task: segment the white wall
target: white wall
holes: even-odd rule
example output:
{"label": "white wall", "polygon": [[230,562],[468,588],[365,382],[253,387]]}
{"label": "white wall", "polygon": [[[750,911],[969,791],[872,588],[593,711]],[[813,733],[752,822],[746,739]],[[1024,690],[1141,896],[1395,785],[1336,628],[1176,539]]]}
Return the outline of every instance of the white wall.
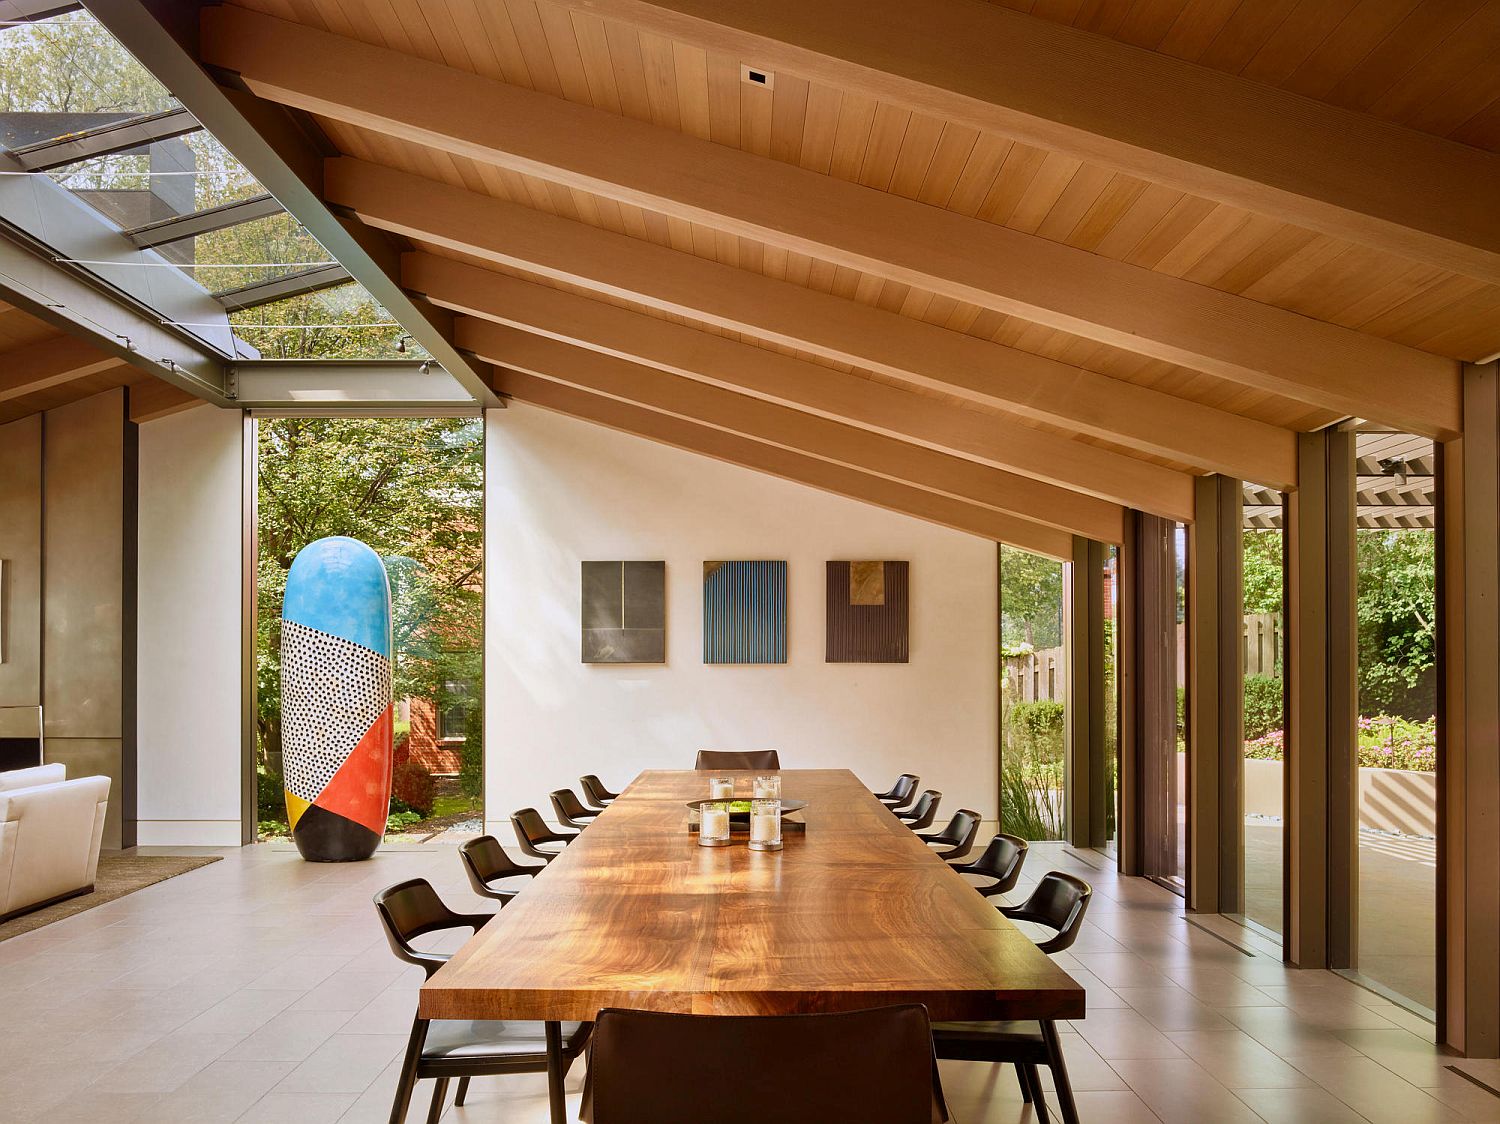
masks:
{"label": "white wall", "polygon": [[241,839],[241,565],[243,419],[240,411],[201,407],[143,424],[139,432],[138,728],[138,844],[239,846]]}
{"label": "white wall", "polygon": [[[487,413],[486,806],[490,830],[509,840],[506,815],[529,804],[552,816],[545,794],[591,772],[617,787],[645,768],[690,768],[698,748],[779,749],[784,767],[850,767],[870,785],[885,788],[903,770],[944,792],[943,811],[968,806],[996,819],[997,733],[996,548],[992,542],[522,405]],[[783,558],[789,563],[789,660],[784,666],[705,666],[701,657],[702,561]],[[667,665],[601,666],[580,663],[580,561],[665,559],[667,567]],[[911,661],[905,665],[841,665],[824,663],[825,561],[840,559],[903,559],[911,562]]]}

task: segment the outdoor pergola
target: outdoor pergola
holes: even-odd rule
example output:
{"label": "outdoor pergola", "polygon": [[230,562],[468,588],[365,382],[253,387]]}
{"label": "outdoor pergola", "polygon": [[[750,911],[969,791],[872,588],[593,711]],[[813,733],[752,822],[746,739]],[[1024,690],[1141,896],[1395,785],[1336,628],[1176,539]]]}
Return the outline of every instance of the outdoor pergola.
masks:
{"label": "outdoor pergola", "polygon": [[[1158,654],[1175,628],[1170,552],[1178,524],[1189,538],[1190,908],[1231,913],[1239,900],[1240,530],[1280,529],[1287,535],[1288,835],[1286,957],[1298,966],[1350,966],[1355,530],[1433,528],[1441,535],[1443,632],[1440,1025],[1444,1041],[1478,1056],[1500,1053],[1500,372],[1500,106],[1481,35],[1458,35],[1439,4],[1396,15],[1373,5],[1347,24],[1321,3],[1116,5],[1101,23],[1090,6],[876,0],[559,0],[232,1],[94,0],[87,7],[180,99],[181,107],[70,130],[0,154],[0,169],[38,173],[208,130],[261,186],[236,203],[122,226],[44,175],[0,177],[1,334],[0,421],[109,385],[129,385],[141,418],[203,400],[221,408],[473,412],[522,402],[1076,564],[1069,625],[1069,691],[1102,690],[1104,557],[1119,547],[1123,871],[1153,873],[1144,757],[1173,737],[1175,672]],[[233,312],[352,281],[381,303],[431,360],[275,364],[234,341]],[[163,268],[172,286],[133,290],[132,265],[170,265],[173,242],[286,210],[326,251],[327,260],[223,290]],[[1102,843],[1104,730],[1084,720],[1069,728],[1073,843]],[[66,6],[7,0],[8,18],[42,17]]]}

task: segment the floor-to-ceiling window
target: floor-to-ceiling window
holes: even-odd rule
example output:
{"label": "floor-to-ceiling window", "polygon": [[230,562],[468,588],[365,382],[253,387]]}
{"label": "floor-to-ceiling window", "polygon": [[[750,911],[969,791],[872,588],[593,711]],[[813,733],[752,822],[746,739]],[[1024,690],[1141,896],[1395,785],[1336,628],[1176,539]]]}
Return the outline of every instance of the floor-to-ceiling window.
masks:
{"label": "floor-to-ceiling window", "polygon": [[1360,432],[1356,444],[1359,529],[1356,533],[1358,734],[1357,927],[1354,962],[1360,976],[1425,1009],[1436,1007],[1436,678],[1437,620],[1432,441],[1407,434]]}
{"label": "floor-to-ceiling window", "polygon": [[482,639],[483,479],[482,424],[479,418],[264,418],[257,420],[257,733],[260,834],[271,837],[287,833],[281,762],[280,649],[282,596],[291,562],[305,545],[324,536],[347,535],[370,545],[383,559],[391,589],[395,726],[393,794],[388,832],[426,840],[446,833],[482,830]]}
{"label": "floor-to-ceiling window", "polygon": [[1001,830],[1028,839],[1061,839],[1064,823],[1065,747],[1064,600],[1063,563],[1002,544],[999,550],[1000,592],[1001,742]]}
{"label": "floor-to-ceiling window", "polygon": [[1243,582],[1242,591],[1243,665],[1242,696],[1244,745],[1241,772],[1244,817],[1242,859],[1243,916],[1279,940],[1283,924],[1284,838],[1283,790],[1285,729],[1283,604],[1285,580],[1284,544],[1279,493],[1266,493],[1246,498],[1246,525],[1241,535]]}
{"label": "floor-to-ceiling window", "polygon": [[1103,631],[1104,712],[1101,717],[1104,724],[1102,777],[1105,818],[1105,847],[1111,853],[1116,853],[1118,844],[1120,743],[1119,738],[1119,671],[1118,662],[1119,548],[1111,546],[1106,550],[1102,577]]}

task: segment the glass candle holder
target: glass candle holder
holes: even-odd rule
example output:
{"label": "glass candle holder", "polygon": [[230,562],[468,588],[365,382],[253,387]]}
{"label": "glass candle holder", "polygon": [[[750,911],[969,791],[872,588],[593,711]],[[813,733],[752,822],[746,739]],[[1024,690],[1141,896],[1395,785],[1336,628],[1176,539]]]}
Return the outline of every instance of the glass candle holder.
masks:
{"label": "glass candle holder", "polygon": [[781,787],[781,776],[777,775],[762,775],[754,777],[752,793],[754,799],[780,800],[782,794]]}
{"label": "glass candle holder", "polygon": [[731,842],[731,833],[730,812],[726,803],[708,803],[700,806],[698,841],[699,846],[714,847],[728,846]]}
{"label": "glass candle holder", "polygon": [[758,799],[751,801],[749,849],[760,851],[774,851],[782,849],[781,804],[780,799]]}
{"label": "glass candle holder", "polygon": [[735,783],[733,777],[711,777],[709,781],[709,798],[715,800],[728,800],[733,798]]}

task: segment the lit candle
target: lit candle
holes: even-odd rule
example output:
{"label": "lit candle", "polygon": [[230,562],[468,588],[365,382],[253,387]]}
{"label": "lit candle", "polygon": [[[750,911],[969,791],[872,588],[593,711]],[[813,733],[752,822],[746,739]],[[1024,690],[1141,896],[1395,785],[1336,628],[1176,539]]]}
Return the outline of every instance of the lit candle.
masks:
{"label": "lit candle", "polygon": [[732,799],[734,792],[734,782],[732,778],[711,778],[709,797],[713,799]]}
{"label": "lit candle", "polygon": [[721,805],[710,805],[702,808],[699,827],[699,844],[704,845],[715,845],[730,837],[730,818],[728,810]]}
{"label": "lit candle", "polygon": [[752,802],[750,825],[750,848],[756,850],[776,850],[782,848],[781,837],[780,804],[779,800],[757,800]]}

